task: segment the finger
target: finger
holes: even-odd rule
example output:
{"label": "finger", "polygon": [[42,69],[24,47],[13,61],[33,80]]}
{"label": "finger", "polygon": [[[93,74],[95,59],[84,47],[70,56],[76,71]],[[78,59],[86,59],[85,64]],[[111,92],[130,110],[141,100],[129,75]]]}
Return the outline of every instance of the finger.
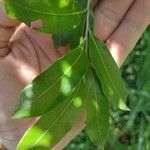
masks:
{"label": "finger", "polygon": [[59,57],[61,57],[65,55],[68,51],[69,50],[69,46],[67,44],[66,46],[60,47],[57,49],[57,51],[59,55]]}
{"label": "finger", "polygon": [[110,50],[118,65],[120,66],[123,62],[129,53],[134,47],[140,37],[150,22],[150,1],[148,0],[136,0],[123,20],[120,25],[117,29],[110,37],[106,43]]}
{"label": "finger", "polygon": [[9,48],[8,46],[9,40],[14,32],[15,31],[15,27],[17,26],[19,22],[13,20],[7,17],[4,10],[2,1],[0,0],[0,58],[5,56],[9,52]]}
{"label": "finger", "polygon": [[59,57],[59,55],[55,49],[54,46],[53,41],[51,35],[44,33],[39,32],[34,30],[30,28],[29,30],[29,28],[26,30],[30,37],[35,41],[36,45],[38,45],[43,53],[45,53],[45,55],[49,58],[52,63],[56,61]]}
{"label": "finger", "polygon": [[[16,57],[14,58],[19,58],[19,62],[21,62],[25,64],[27,63],[31,66],[33,66],[33,69],[38,68],[37,70],[40,72],[44,70],[51,64],[54,62],[60,57],[67,52],[66,48],[61,47],[59,50],[55,50],[51,36],[48,34],[38,32],[29,27],[22,23],[17,29],[13,35],[10,42],[11,50],[11,54]],[[38,61],[37,59],[38,57]]]}
{"label": "finger", "polygon": [[68,52],[68,46],[64,46],[57,49],[57,50],[55,49],[51,35],[39,32],[36,31],[30,28],[27,28],[26,31],[33,41],[34,45],[36,48],[37,53],[39,57],[42,70],[42,71],[46,69],[49,65],[53,63],[60,57],[61,57]]}
{"label": "finger", "polygon": [[[59,57],[61,57],[66,53],[67,53],[69,48],[68,45],[60,47],[56,50],[54,46],[54,44],[51,36],[47,34],[37,32],[33,30],[31,30],[33,31],[28,33],[31,34],[32,38],[40,44],[40,47],[45,46],[49,46],[49,48],[47,48],[47,51],[45,47],[45,52],[47,55],[48,56],[49,56],[52,62],[56,61]],[[37,20],[31,23],[31,28],[36,29],[37,29],[43,26],[43,24],[42,20],[38,19],[40,20]],[[41,39],[36,38],[38,37]],[[38,42],[39,40],[40,42],[40,43]],[[37,36],[38,35],[40,36]]]}
{"label": "finger", "polygon": [[115,29],[120,23],[123,17],[128,10],[131,5],[132,4],[134,0],[101,0],[98,5],[95,9],[95,17],[94,30],[94,34],[100,39],[104,41],[108,38]]}
{"label": "finger", "polygon": [[12,27],[17,25],[18,23],[18,21],[16,21],[8,17],[6,14],[2,0],[0,0],[0,24],[8,27]]}

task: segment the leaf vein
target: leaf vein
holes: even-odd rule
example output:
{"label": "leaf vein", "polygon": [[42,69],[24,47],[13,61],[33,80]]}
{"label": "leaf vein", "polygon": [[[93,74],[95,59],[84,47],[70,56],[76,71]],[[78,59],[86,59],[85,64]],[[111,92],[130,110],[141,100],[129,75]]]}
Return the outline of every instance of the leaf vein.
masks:
{"label": "leaf vein", "polygon": [[32,9],[28,7],[23,6],[16,2],[11,1],[12,5],[13,5],[24,8],[24,9],[34,12],[45,15],[56,16],[70,16],[79,15],[83,14],[87,12],[87,8],[86,8],[83,10],[77,12],[67,13],[60,13],[62,14],[57,13],[47,12],[43,12],[38,10]]}

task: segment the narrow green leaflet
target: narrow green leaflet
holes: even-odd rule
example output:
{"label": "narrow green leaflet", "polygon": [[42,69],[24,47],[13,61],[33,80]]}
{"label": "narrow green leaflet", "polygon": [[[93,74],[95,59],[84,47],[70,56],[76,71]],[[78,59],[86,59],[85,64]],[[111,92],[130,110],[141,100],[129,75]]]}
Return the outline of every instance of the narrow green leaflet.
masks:
{"label": "narrow green leaflet", "polygon": [[16,107],[13,113],[13,118],[22,118],[41,115],[48,112],[68,97],[73,91],[77,86],[77,85],[81,80],[86,71],[87,67],[88,60],[87,59],[87,54],[83,51],[81,47],[79,47],[69,52],[62,58],[58,60],[44,72],[36,78],[34,79],[32,83],[25,87],[25,88],[21,93],[19,99],[19,103]]}
{"label": "narrow green leaflet", "polygon": [[95,38],[90,31],[89,34],[89,52],[90,58],[95,69],[98,77],[101,83],[104,94],[111,103],[113,104],[114,108],[119,108],[125,110],[129,110],[126,105],[125,102],[125,101],[127,97],[127,90],[123,81],[121,77],[120,71],[117,66],[110,53],[103,42],[102,42],[98,39]]}
{"label": "narrow green leaflet", "polygon": [[29,129],[28,130],[25,134],[21,140],[18,145],[17,150],[49,150],[59,142],[71,129],[79,117],[80,114],[82,109],[83,109],[85,96],[85,86],[82,81],[81,83],[72,95],[62,103],[53,109],[53,110],[46,114],[42,116],[38,122]]}
{"label": "narrow green leaflet", "polygon": [[41,19],[43,22],[43,27],[39,28],[39,31],[50,33],[60,33],[77,27],[82,19],[83,19],[85,12],[86,14],[87,1],[85,0],[59,0],[11,0],[4,0],[7,13],[11,18],[17,19],[24,22],[29,25],[32,22]]}
{"label": "narrow green leaflet", "polygon": [[95,72],[90,67],[86,75],[85,82],[86,80],[87,93],[87,97],[85,103],[87,120],[86,123],[86,127],[85,129],[91,141],[97,146],[101,148],[103,148],[106,141],[108,137],[109,133],[109,123],[110,109],[108,100],[107,100],[103,94],[99,80],[98,80]]}

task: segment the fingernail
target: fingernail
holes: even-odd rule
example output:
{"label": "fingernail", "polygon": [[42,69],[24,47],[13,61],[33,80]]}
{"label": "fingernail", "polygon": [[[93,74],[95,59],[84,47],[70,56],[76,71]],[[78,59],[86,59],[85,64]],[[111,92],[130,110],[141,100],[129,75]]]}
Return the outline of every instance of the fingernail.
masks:
{"label": "fingernail", "polygon": [[31,24],[31,28],[38,29],[36,28],[41,28],[43,26],[43,22],[40,18],[39,20],[33,21]]}

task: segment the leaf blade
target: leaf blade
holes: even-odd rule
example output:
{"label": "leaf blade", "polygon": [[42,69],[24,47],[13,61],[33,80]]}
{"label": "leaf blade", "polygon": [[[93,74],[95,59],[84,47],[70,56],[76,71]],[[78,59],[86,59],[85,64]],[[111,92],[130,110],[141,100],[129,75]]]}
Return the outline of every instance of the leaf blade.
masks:
{"label": "leaf blade", "polygon": [[107,141],[109,133],[109,125],[110,109],[108,100],[107,100],[103,94],[102,90],[100,86],[99,80],[98,80],[94,71],[94,70],[90,67],[87,74],[86,75],[85,79],[87,87],[87,98],[85,102],[86,111],[87,121],[87,125],[85,129],[87,134],[92,142],[97,146],[100,148],[103,148],[106,141]]}
{"label": "leaf blade", "polygon": [[33,21],[41,19],[43,22],[43,27],[39,28],[38,30],[42,32],[53,33],[59,33],[70,30],[77,26],[78,26],[84,15],[86,11],[86,1],[84,0],[78,2],[76,1],[71,1],[57,0],[56,1],[50,0],[44,0],[42,1],[38,0],[34,1],[30,1],[22,0],[23,1],[17,0],[5,0],[5,7],[8,15],[12,18],[17,19],[24,22],[29,25]]}
{"label": "leaf blade", "polygon": [[80,23],[75,29],[65,32],[59,34],[55,34],[52,36],[53,38],[55,48],[56,48],[67,45],[68,44],[71,50],[72,49],[73,49],[79,46],[81,37],[83,38],[84,30],[85,23],[85,19],[83,19]]}
{"label": "leaf blade", "polygon": [[16,118],[22,118],[41,115],[49,111],[64,100],[70,95],[77,86],[77,85],[81,80],[86,71],[88,61],[87,60],[87,56],[85,52],[83,51],[81,47],[79,47],[73,50],[72,50],[65,55],[65,56],[58,60],[56,62],[40,75],[36,78],[34,79],[32,83],[25,87],[23,91],[21,93],[19,99],[19,103],[17,104],[13,113],[13,117]]}
{"label": "leaf blade", "polygon": [[[84,88],[85,84],[81,83],[80,84],[73,94],[65,101],[56,107],[50,112],[42,116],[39,121],[28,130],[21,140],[18,145],[17,150],[25,150],[31,149],[33,150],[38,148],[36,147],[45,147],[45,149],[43,150],[48,150],[55,146],[71,129],[72,127],[75,123],[78,118],[80,113],[84,106],[84,97],[85,93]],[[37,133],[38,131],[36,130],[39,130],[39,133]]]}
{"label": "leaf blade", "polygon": [[89,34],[89,52],[90,58],[95,69],[98,77],[101,82],[103,91],[105,96],[107,97],[111,104],[112,103],[114,107],[115,108],[119,108],[125,110],[129,110],[125,104],[125,101],[127,97],[127,90],[123,81],[121,77],[121,75],[117,66],[112,57],[110,53],[106,47],[104,43],[95,38],[90,31]]}

